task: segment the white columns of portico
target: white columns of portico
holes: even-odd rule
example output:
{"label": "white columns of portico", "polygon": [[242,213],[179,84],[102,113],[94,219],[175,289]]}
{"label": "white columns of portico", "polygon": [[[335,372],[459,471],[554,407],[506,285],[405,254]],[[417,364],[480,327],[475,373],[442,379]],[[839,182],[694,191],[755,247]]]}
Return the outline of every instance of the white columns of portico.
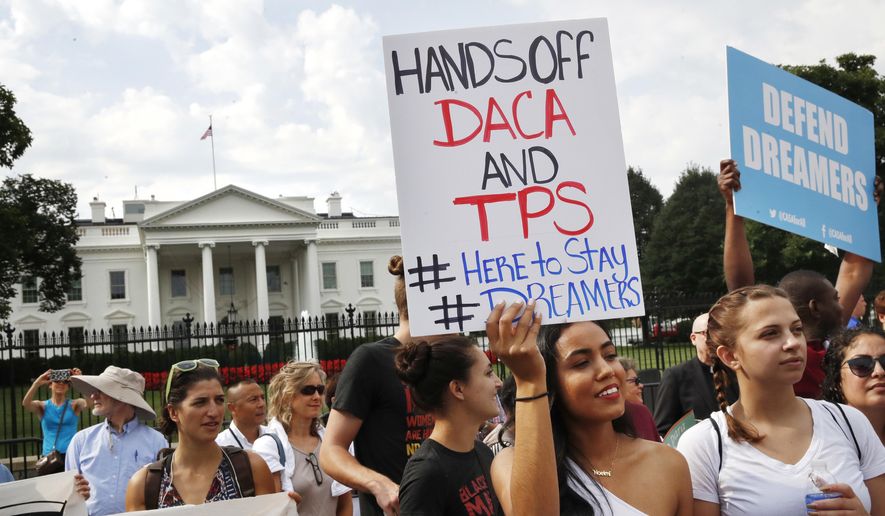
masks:
{"label": "white columns of portico", "polygon": [[152,327],[160,326],[161,320],[159,284],[158,263],[157,252],[160,246],[159,244],[145,244],[146,260],[146,271],[148,311],[148,325]]}
{"label": "white columns of portico", "polygon": [[304,240],[307,247],[306,260],[306,268],[307,272],[305,289],[307,294],[306,298],[306,308],[312,317],[320,315],[320,301],[319,297],[320,291],[319,268],[317,244],[315,240]]}
{"label": "white columns of portico", "polygon": [[256,240],[251,243],[255,248],[256,282],[257,306],[258,311],[257,315],[259,320],[266,323],[269,317],[268,287],[267,282],[266,259],[265,248],[268,244],[268,240]]}
{"label": "white columns of portico", "polygon": [[214,271],[212,250],[215,246],[215,242],[201,242],[197,244],[202,250],[202,273],[203,295],[203,323],[216,325],[216,302],[214,286]]}

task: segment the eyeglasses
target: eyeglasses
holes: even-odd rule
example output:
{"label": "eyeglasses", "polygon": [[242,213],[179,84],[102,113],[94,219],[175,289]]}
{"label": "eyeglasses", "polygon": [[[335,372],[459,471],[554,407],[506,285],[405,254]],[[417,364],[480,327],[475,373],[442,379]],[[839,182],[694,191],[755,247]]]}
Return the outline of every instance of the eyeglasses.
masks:
{"label": "eyeglasses", "polygon": [[300,394],[307,396],[311,396],[317,393],[322,396],[325,390],[325,385],[304,385],[300,390]]}
{"label": "eyeglasses", "polygon": [[178,373],[191,371],[201,365],[206,367],[210,367],[217,370],[219,368],[219,364],[215,359],[202,358],[194,360],[189,360],[181,361],[171,366],[167,379],[165,390],[165,399],[168,401],[169,392],[171,387],[172,380]]}
{"label": "eyeglasses", "polygon": [[695,335],[702,335],[706,337],[707,335],[707,330],[702,330],[698,331],[692,331],[691,333]]}
{"label": "eyeglasses", "polygon": [[885,354],[875,358],[867,355],[858,355],[844,362],[843,366],[847,364],[851,372],[856,376],[863,378],[870,376],[874,372],[876,361],[885,371]]}
{"label": "eyeglasses", "polygon": [[637,386],[641,386],[643,384],[642,383],[638,377],[635,377],[631,378],[627,378],[624,380],[628,383],[631,383]]}
{"label": "eyeglasses", "polygon": [[322,471],[319,466],[317,456],[312,452],[308,454],[305,460],[311,465],[316,483],[319,487],[323,483],[323,479],[324,479]]}

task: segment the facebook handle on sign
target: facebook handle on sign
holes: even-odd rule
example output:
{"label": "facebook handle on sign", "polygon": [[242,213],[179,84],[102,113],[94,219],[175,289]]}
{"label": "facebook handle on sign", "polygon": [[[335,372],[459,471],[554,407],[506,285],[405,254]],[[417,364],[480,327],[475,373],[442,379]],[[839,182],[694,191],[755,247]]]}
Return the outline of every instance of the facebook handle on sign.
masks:
{"label": "facebook handle on sign", "polygon": [[734,193],[736,214],[855,253],[880,262],[877,211],[873,197],[875,166],[873,116],[871,112],[827,90],[733,48],[727,47],[730,137],[732,158],[736,160],[741,170],[742,191]]}

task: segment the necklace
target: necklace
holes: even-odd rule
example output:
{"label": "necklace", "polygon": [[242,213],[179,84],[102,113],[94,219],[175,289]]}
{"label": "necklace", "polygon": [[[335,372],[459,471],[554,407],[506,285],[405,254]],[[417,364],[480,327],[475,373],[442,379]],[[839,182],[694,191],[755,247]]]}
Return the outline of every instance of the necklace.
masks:
{"label": "necklace", "polygon": [[594,476],[601,477],[613,477],[613,469],[618,455],[620,440],[618,435],[616,433],[616,445],[615,449],[610,466],[609,470],[602,470],[591,468],[591,471]]}

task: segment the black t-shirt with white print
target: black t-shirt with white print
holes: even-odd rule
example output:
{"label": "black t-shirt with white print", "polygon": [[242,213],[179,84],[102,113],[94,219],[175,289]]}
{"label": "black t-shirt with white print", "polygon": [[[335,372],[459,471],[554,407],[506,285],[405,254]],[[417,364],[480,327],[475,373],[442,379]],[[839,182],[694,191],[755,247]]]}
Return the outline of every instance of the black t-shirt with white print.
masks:
{"label": "black t-shirt with white print", "polygon": [[[362,420],[360,429],[354,441],[355,455],[360,464],[386,476],[396,483],[400,483],[407,460],[430,434],[433,428],[433,417],[422,413],[412,402],[409,391],[396,375],[394,358],[396,350],[400,345],[397,339],[389,337],[380,341],[359,346],[350,356],[337,384],[333,408],[350,414]],[[359,493],[360,509],[363,516],[383,515],[371,493]]]}
{"label": "black t-shirt with white print", "polygon": [[476,441],[474,450],[467,452],[459,452],[451,450],[429,438],[408,461],[400,487],[400,514],[404,516],[436,516],[441,515],[474,516],[489,516],[503,514],[492,487],[490,471],[493,455],[490,449],[480,441]]}

